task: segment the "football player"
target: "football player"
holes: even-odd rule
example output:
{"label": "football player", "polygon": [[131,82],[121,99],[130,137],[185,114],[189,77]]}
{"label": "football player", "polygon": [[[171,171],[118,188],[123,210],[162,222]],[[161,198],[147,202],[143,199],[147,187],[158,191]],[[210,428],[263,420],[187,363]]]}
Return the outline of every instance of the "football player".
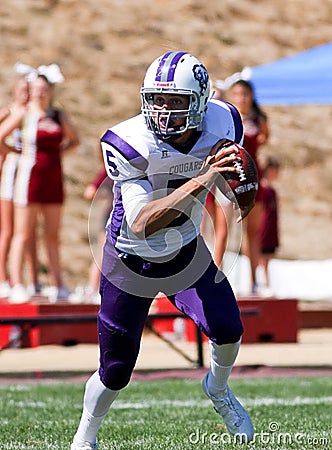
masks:
{"label": "football player", "polygon": [[[209,338],[211,353],[210,369],[202,380],[203,389],[224,421],[231,435],[240,435],[247,441],[252,439],[254,432],[250,417],[228,387],[228,380],[239,349],[243,329],[236,300],[227,278],[217,269],[199,232],[204,202],[209,189],[215,183],[223,187],[222,173],[238,171],[232,163],[238,159],[235,147],[223,147],[223,143],[229,140],[242,144],[243,128],[239,113],[232,105],[210,98],[209,76],[203,64],[194,56],[185,52],[168,52],[155,60],[148,69],[141,90],[141,114],[107,130],[101,139],[106,171],[114,182],[114,205],[107,227],[100,288],[101,306],[98,316],[98,327],[100,351],[100,368],[87,382],[81,419],[70,450],[97,448],[96,437],[99,426],[118,394],[129,382],[139,352],[141,336],[151,303],[159,292],[163,292],[178,309],[191,318]],[[241,209],[242,218],[248,214],[252,205]]]}

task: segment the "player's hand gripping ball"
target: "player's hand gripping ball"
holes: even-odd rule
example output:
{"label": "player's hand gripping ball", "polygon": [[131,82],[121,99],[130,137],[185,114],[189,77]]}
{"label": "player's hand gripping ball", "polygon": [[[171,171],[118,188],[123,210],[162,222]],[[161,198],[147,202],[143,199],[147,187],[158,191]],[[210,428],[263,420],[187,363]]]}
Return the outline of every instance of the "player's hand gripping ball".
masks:
{"label": "player's hand gripping ball", "polygon": [[238,168],[239,172],[231,172],[223,174],[226,182],[227,182],[225,195],[233,202],[237,202],[239,207],[243,209],[254,204],[255,199],[259,185],[256,164],[250,155],[243,147],[236,143],[228,142],[222,146],[225,147],[234,146],[238,151],[237,156],[240,156],[241,160],[234,161],[232,164]]}

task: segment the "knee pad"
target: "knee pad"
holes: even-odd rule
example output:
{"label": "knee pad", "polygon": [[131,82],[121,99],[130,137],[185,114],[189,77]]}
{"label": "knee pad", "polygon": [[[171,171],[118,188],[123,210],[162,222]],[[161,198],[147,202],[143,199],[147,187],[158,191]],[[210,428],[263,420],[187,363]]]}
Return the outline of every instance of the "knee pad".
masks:
{"label": "knee pad", "polygon": [[209,339],[219,345],[232,343],[236,343],[240,340],[243,333],[243,327],[242,323],[240,319],[221,324],[218,328],[214,333],[214,336]]}
{"label": "knee pad", "polygon": [[111,390],[121,390],[129,383],[137,358],[139,349],[139,345],[127,332],[114,328],[103,330],[99,333],[100,347],[100,377],[104,385]]}

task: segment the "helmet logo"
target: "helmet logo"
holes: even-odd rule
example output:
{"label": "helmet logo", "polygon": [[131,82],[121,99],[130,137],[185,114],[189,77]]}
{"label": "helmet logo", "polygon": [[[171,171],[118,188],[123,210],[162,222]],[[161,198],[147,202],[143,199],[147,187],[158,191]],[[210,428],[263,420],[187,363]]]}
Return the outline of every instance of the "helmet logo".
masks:
{"label": "helmet logo", "polygon": [[197,65],[199,64],[197,64],[193,66],[193,73],[194,77],[198,82],[201,90],[200,95],[203,95],[207,89],[208,85],[209,76],[207,71],[203,64]]}

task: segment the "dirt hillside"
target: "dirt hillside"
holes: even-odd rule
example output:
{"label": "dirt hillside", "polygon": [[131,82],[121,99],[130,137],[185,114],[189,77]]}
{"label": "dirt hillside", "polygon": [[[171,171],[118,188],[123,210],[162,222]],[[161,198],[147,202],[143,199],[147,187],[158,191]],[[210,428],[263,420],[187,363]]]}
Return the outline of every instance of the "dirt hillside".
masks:
{"label": "dirt hillside", "polygon": [[[64,107],[78,128],[82,143],[79,152],[66,158],[65,164],[67,198],[62,233],[62,255],[66,280],[71,287],[84,282],[91,256],[88,240],[88,226],[89,202],[83,199],[84,188],[100,166],[98,139],[106,128],[138,112],[140,107],[139,90],[146,68],[155,57],[169,50],[186,50],[200,58],[207,67],[213,79],[224,78],[246,66],[253,66],[273,61],[330,41],[331,33],[332,2],[328,0],[293,0],[286,3],[280,0],[231,0],[198,2],[194,0],[159,2],[127,0],[0,0],[0,103],[8,102],[14,63],[20,61],[36,67],[42,64],[59,63],[66,81],[57,87],[57,102]],[[278,185],[281,213],[281,245],[278,257],[298,259],[318,259],[331,258],[332,252],[331,222],[332,218],[332,160],[331,153],[332,131],[332,106],[287,107],[265,108],[270,120],[271,139],[261,152],[277,153],[283,165],[282,175]]]}

